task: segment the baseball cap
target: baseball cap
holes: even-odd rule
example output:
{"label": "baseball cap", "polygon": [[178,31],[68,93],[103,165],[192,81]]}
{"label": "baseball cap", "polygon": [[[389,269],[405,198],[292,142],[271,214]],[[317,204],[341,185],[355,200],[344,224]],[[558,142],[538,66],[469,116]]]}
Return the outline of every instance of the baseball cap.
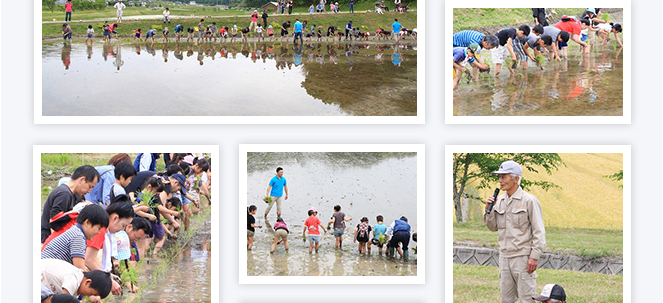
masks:
{"label": "baseball cap", "polygon": [[311,207],[309,210],[314,212],[318,212],[316,208],[315,207]]}
{"label": "baseball cap", "polygon": [[477,54],[480,50],[480,46],[476,43],[472,43],[469,45],[469,49],[475,54]]}
{"label": "baseball cap", "polygon": [[407,222],[408,220],[405,216],[401,216],[400,219],[400,220],[405,221]]}
{"label": "baseball cap", "polygon": [[560,285],[554,284],[548,284],[543,287],[542,293],[538,296],[532,298],[535,300],[540,301],[545,301],[550,299],[554,299],[564,301],[566,300],[566,295],[564,289]]}
{"label": "baseball cap", "polygon": [[181,191],[182,195],[186,195],[185,185],[186,179],[183,174],[178,173],[177,174],[173,174],[171,177],[175,178],[179,183],[181,187]]}
{"label": "baseball cap", "polygon": [[519,164],[514,161],[510,160],[503,162],[500,166],[498,171],[491,172],[491,174],[515,174],[519,176],[522,176],[522,170]]}

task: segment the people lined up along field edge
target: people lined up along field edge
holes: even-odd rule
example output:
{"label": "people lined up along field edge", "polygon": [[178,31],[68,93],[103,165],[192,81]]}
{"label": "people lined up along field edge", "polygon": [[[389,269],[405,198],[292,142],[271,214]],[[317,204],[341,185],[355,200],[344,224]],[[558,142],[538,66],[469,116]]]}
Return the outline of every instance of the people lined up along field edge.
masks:
{"label": "people lined up along field edge", "polygon": [[91,302],[99,302],[111,293],[116,296],[121,295],[125,289],[132,293],[139,292],[134,271],[133,277],[130,270],[143,258],[161,258],[159,252],[168,238],[177,239],[179,232],[189,230],[191,216],[206,207],[210,208],[211,176],[209,156],[201,153],[163,153],[164,170],[157,172],[157,163],[162,155],[158,153],[140,153],[133,159],[125,152],[113,156],[109,155],[107,165],[96,166],[84,165],[77,167],[70,176],[63,177],[45,199],[41,216],[41,299],[62,302],[77,302],[85,297]]}

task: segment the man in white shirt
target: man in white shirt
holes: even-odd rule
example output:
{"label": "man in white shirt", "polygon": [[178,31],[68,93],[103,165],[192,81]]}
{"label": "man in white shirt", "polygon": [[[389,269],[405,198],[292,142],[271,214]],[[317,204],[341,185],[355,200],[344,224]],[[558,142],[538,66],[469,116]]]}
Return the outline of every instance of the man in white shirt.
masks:
{"label": "man in white shirt", "polygon": [[117,17],[116,23],[121,23],[122,19],[123,11],[126,7],[122,0],[119,0],[114,6],[115,9],[116,7],[117,13],[116,11]]}

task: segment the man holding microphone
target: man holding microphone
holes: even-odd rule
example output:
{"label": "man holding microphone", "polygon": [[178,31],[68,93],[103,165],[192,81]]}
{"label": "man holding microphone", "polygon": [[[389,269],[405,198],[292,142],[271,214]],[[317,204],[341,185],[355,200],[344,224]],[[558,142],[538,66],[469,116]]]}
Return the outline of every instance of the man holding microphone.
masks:
{"label": "man holding microphone", "polygon": [[490,231],[498,231],[498,241],[500,248],[499,270],[501,303],[515,303],[519,298],[521,303],[534,303],[532,297],[536,295],[536,283],[538,260],[545,247],[545,231],[543,222],[541,205],[536,197],[522,190],[519,185],[522,177],[522,170],[519,164],[513,161],[507,161],[502,163],[498,171],[491,173],[499,176],[500,188],[507,193],[496,197],[498,192],[486,199],[486,212],[484,216],[484,222]]}

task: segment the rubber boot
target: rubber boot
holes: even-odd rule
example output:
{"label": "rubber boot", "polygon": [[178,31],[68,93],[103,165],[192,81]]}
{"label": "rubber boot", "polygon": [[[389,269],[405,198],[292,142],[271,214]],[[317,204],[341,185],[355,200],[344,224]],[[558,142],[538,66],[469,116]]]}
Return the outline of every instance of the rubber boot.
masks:
{"label": "rubber boot", "polygon": [[403,257],[407,259],[409,256],[409,252],[408,250],[404,250],[403,253]]}
{"label": "rubber boot", "polygon": [[395,249],[393,247],[389,247],[389,257],[393,257],[394,255],[394,253]]}

